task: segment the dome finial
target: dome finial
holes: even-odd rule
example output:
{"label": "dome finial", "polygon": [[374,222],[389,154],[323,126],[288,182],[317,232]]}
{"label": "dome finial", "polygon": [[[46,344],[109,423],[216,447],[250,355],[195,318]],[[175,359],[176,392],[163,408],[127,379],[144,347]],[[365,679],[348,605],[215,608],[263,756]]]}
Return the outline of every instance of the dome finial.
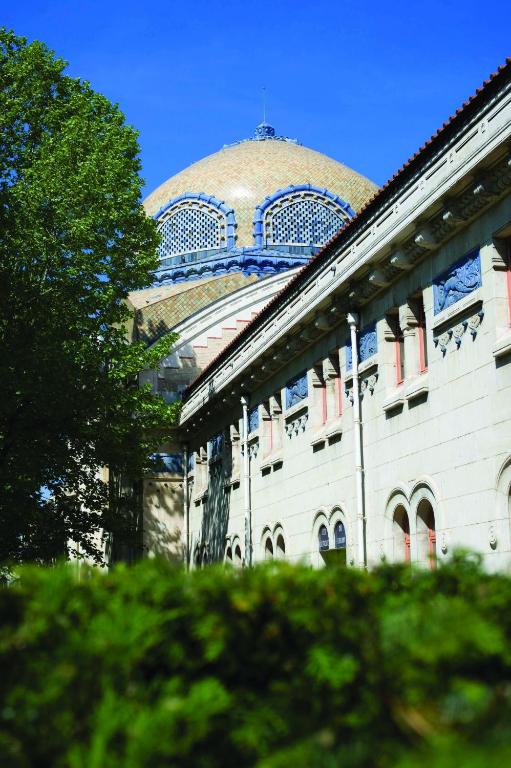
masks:
{"label": "dome finial", "polygon": [[262,102],[263,120],[256,128],[254,136],[255,139],[266,139],[275,137],[275,130],[266,120],[266,87],[262,86]]}

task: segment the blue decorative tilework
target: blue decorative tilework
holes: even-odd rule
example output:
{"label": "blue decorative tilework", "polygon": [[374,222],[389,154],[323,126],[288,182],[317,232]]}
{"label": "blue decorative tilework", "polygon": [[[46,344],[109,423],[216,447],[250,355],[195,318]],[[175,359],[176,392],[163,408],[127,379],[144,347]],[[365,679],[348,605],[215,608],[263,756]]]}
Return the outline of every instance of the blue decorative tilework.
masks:
{"label": "blue decorative tilework", "polygon": [[236,223],[233,209],[225,206],[223,202],[210,195],[190,192],[179,196],[172,200],[154,216],[158,223],[158,227],[161,237],[161,243],[158,249],[160,258],[181,254],[225,248],[232,249],[235,244],[235,233]]}
{"label": "blue decorative tilework", "polygon": [[159,474],[164,473],[183,474],[183,462],[181,454],[159,453],[151,454],[151,458],[154,464],[153,471]]}
{"label": "blue decorative tilework", "polygon": [[208,441],[208,458],[212,459],[219,457],[223,449],[224,441],[224,437],[223,433],[218,433],[212,438]]}
{"label": "blue decorative tilework", "polygon": [[[363,362],[377,353],[377,344],[376,325],[374,323],[362,330],[358,336],[358,344],[359,348],[358,353],[359,363]],[[349,337],[346,343],[346,370],[351,370],[352,366],[352,358],[351,337]]]}
{"label": "blue decorative tilework", "polygon": [[248,411],[248,427],[249,433],[253,432],[259,428],[259,411],[258,406]]}
{"label": "blue decorative tilework", "polygon": [[[154,273],[155,285],[181,282],[208,278],[230,273],[254,274],[261,277],[278,273],[306,264],[315,249],[311,249],[310,253],[293,255],[275,250],[251,248],[236,248],[229,251],[225,250],[219,252],[212,257],[186,261],[177,265],[172,262],[169,266],[163,265]],[[174,262],[173,258],[165,261]]]}
{"label": "blue decorative tilework", "polygon": [[471,252],[453,264],[450,268],[434,279],[433,283],[434,303],[434,313],[437,314],[457,302],[465,296],[478,289],[482,284],[480,257],[479,249]]}
{"label": "blue decorative tilework", "polygon": [[291,185],[284,189],[277,190],[273,195],[267,197],[255,210],[254,227],[254,244],[258,247],[286,244],[301,244],[318,246],[326,243],[347,221],[355,216],[355,212],[349,204],[325,188],[321,189],[310,184]]}
{"label": "blue decorative tilework", "polygon": [[288,409],[307,398],[308,392],[307,373],[305,371],[288,382],[286,386],[286,407]]}

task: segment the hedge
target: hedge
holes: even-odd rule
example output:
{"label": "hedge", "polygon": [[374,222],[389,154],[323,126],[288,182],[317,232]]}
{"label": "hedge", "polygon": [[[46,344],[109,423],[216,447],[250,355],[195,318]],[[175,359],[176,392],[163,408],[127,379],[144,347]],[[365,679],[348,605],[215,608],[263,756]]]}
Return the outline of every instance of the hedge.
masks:
{"label": "hedge", "polygon": [[83,570],[79,580],[71,567],[21,569],[15,584],[0,590],[0,765],[4,768],[32,766],[86,768],[194,767],[322,768],[375,766],[379,768],[498,768],[511,762],[511,579],[506,575],[487,575],[473,557],[461,557],[433,572],[386,566],[370,574],[347,568],[315,570],[280,563],[237,572],[213,567],[189,575],[160,561],[145,561],[130,569],[119,567],[108,574]]}

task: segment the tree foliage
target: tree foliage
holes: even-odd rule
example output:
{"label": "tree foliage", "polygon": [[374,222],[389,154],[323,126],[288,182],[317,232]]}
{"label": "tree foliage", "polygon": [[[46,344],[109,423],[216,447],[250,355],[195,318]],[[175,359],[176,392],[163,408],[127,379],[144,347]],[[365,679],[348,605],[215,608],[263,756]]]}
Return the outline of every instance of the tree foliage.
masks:
{"label": "tree foliage", "polygon": [[154,224],[142,211],[139,151],[136,132],[125,124],[121,111],[83,81],[65,75],[65,63],[39,42],[28,43],[5,29],[0,30],[0,531],[0,560],[52,560],[72,539],[84,554],[99,558],[98,536],[119,524],[115,511],[108,512],[107,489],[100,474],[103,465],[136,477],[143,469],[157,433],[162,434],[175,419],[176,410],[136,386],[136,374],[168,353],[171,336],[160,342],[149,352],[129,339],[130,314],[126,300],[129,292],[147,286],[156,263],[157,236]]}
{"label": "tree foliage", "polygon": [[386,567],[369,574],[353,569],[315,570],[283,564],[226,572],[215,566],[189,575],[162,562],[145,561],[129,569],[122,566],[108,575],[83,571],[78,581],[69,568],[22,570],[17,584],[0,592],[0,763],[7,768],[50,765],[56,768],[137,768],[161,766],[208,768],[235,766],[266,768],[371,768],[500,768],[511,761],[511,578],[506,575],[488,575],[471,559],[460,559],[435,571],[413,571],[407,566]]}

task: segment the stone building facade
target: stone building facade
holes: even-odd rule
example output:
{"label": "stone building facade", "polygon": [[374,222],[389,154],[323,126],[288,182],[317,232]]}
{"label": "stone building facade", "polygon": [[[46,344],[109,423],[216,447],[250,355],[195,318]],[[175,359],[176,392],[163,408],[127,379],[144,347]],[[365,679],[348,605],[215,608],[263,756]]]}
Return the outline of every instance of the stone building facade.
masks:
{"label": "stone building facade", "polygon": [[328,190],[351,207],[340,230],[324,247],[309,253],[306,266],[270,277],[283,283],[263,298],[251,322],[215,350],[216,355],[195,367],[186,390],[179,432],[166,454],[179,457],[169,472],[145,481],[160,484],[172,481],[182,487],[167,521],[160,519],[191,567],[222,559],[239,566],[274,557],[320,565],[337,560],[359,566],[372,566],[383,560],[408,560],[432,566],[460,545],[481,552],[489,568],[508,568],[511,560],[511,62],[507,63],[452,117],[376,195],[368,198],[360,211],[336,190]]}

